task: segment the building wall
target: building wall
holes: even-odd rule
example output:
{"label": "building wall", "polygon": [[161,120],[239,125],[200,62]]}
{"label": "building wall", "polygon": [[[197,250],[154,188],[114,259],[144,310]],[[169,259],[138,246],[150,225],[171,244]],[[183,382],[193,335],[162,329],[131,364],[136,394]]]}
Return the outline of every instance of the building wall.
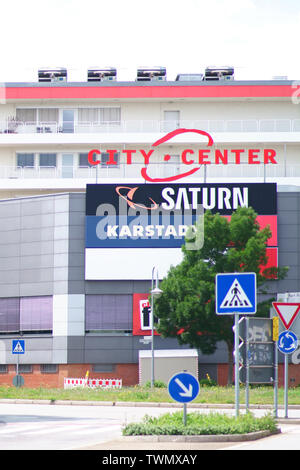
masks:
{"label": "building wall", "polygon": [[[43,383],[49,379],[49,383],[55,382],[62,386],[62,374],[85,374],[86,369],[95,365],[106,367],[111,365],[123,380],[131,381],[138,377],[138,350],[149,349],[149,345],[144,345],[138,336],[124,335],[85,333],[85,294],[129,294],[150,292],[150,281],[84,281],[85,216],[85,193],[71,193],[8,200],[0,202],[0,298],[53,295],[53,334],[25,334],[26,354],[19,356],[19,364],[33,364],[32,380],[29,374],[25,374],[26,383]],[[287,279],[270,283],[269,295],[289,291],[300,292],[299,254],[300,250],[299,242],[300,218],[299,214],[300,194],[294,187],[278,192],[278,226],[279,266],[290,266]],[[208,356],[199,353],[199,374],[206,374],[206,367],[222,383],[226,374],[223,370],[227,362],[227,349],[225,344],[220,343],[215,354]],[[11,342],[15,335],[0,335],[0,364],[9,364],[9,374],[0,374],[0,383],[6,383],[8,375],[13,373],[11,368],[16,362],[16,355],[11,354]],[[155,337],[155,347],[159,349],[185,348],[187,346],[179,346],[176,340]],[[60,369],[56,378],[50,374],[40,374],[38,364],[57,364]],[[300,377],[296,364],[292,373],[296,384],[300,382]]]}

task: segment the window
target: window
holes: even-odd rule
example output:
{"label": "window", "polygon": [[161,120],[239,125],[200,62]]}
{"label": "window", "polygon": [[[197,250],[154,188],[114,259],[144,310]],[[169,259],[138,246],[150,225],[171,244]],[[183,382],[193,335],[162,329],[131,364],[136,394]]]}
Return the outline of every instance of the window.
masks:
{"label": "window", "polygon": [[24,168],[25,167],[34,167],[34,153],[17,153],[17,166],[20,167]]}
{"label": "window", "polygon": [[113,364],[93,364],[92,367],[92,371],[96,373],[107,372],[114,372],[115,368],[115,365]]}
{"label": "window", "polygon": [[37,122],[41,123],[58,123],[59,108],[26,108],[28,109],[16,108],[16,120],[26,123],[32,123],[36,124]]}
{"label": "window", "polygon": [[8,372],[8,368],[6,364],[0,364],[0,374],[4,374]]}
{"label": "window", "polygon": [[[18,367],[18,372],[19,374],[26,373],[31,373],[32,371],[32,365],[30,364],[19,364]],[[17,371],[17,366],[15,366],[15,367]]]}
{"label": "window", "polygon": [[41,153],[39,156],[39,166],[42,167],[56,167],[56,154],[54,153]]}
{"label": "window", "polygon": [[51,296],[42,296],[40,297],[24,297],[20,299],[20,330],[24,332],[27,331],[52,331],[53,315],[53,300]]}
{"label": "window", "polygon": [[36,123],[37,119],[37,109],[18,109],[17,107],[16,112],[16,120],[21,122],[28,123]]}
{"label": "window", "polygon": [[56,364],[42,364],[41,363],[40,368],[41,373],[49,374],[52,373],[57,373],[58,371],[58,365]]}
{"label": "window", "polygon": [[109,295],[100,294],[98,295],[86,295],[86,330],[122,330],[128,332],[128,330],[132,330],[132,296],[127,294]]}
{"label": "window", "polygon": [[52,296],[43,296],[39,297],[4,298],[0,298],[0,334],[21,333],[49,333],[52,331],[53,319],[53,301]]}
{"label": "window", "polygon": [[81,168],[88,167],[92,167],[95,165],[91,165],[88,161],[88,153],[80,153],[79,156],[79,167]]}
{"label": "window", "polygon": [[107,168],[109,169],[118,168],[120,163],[120,154],[116,152],[114,155],[113,161],[117,163],[115,164],[107,164],[110,158],[110,154],[101,152],[101,167]]}
{"label": "window", "polygon": [[20,326],[19,303],[19,298],[0,298],[0,313],[1,311],[0,320],[0,332],[6,333],[13,332],[19,332]]}
{"label": "window", "polygon": [[120,124],[121,115],[121,111],[119,107],[105,107],[101,108],[78,108],[78,119],[79,123],[85,122],[97,124],[96,123],[106,124],[104,123],[115,124]]}

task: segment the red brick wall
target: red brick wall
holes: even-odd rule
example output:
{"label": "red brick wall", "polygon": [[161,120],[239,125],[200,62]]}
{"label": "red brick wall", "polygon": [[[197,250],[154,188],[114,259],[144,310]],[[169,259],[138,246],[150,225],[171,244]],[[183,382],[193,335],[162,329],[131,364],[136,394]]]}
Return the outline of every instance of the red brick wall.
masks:
{"label": "red brick wall", "polygon": [[[123,386],[130,386],[138,384],[138,364],[120,364],[116,365],[114,372],[109,373],[107,372],[93,372],[91,364],[68,364],[64,365],[58,365],[58,372],[54,373],[42,373],[39,365],[32,365],[32,373],[20,373],[24,379],[24,386],[30,388],[44,387],[49,388],[63,388],[64,384],[64,378],[83,378],[86,376],[86,372],[89,371],[89,378],[105,378],[122,379]],[[13,386],[13,379],[16,374],[15,367],[14,365],[9,365],[7,374],[0,374],[0,386]]]}
{"label": "red brick wall", "polygon": [[[122,379],[123,386],[132,386],[137,385],[139,381],[138,364],[117,364],[114,371],[110,373],[106,372],[92,372],[92,364],[66,364],[64,365],[58,365],[58,373],[42,373],[39,365],[32,365],[32,373],[23,373],[21,374],[24,379],[24,386],[30,388],[44,387],[51,388],[63,388],[64,384],[64,378],[84,378],[89,370],[89,378],[103,378]],[[296,386],[300,384],[300,365],[289,364],[288,375],[289,386]],[[8,365],[8,371],[4,374],[0,374],[0,386],[12,386],[15,373],[15,365]],[[217,377],[218,385],[223,386],[227,386],[227,372],[228,368],[227,364],[218,364]],[[283,364],[279,364],[278,369],[279,388],[284,386],[284,368]]]}

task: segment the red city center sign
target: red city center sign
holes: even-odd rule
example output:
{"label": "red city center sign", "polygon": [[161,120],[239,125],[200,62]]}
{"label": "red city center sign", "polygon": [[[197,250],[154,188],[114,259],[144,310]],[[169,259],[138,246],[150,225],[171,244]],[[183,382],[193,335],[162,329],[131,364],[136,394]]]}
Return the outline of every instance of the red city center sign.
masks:
{"label": "red city center sign", "polygon": [[[218,149],[212,149],[214,142],[210,134],[205,131],[196,129],[184,129],[180,128],[170,132],[152,144],[152,147],[158,147],[162,144],[181,134],[189,132],[198,134],[204,136],[208,139],[207,148],[195,150],[188,148],[181,151],[181,162],[185,165],[199,165],[192,169],[174,176],[163,178],[152,178],[148,175],[147,168],[141,168],[141,176],[146,180],[150,182],[165,182],[174,181],[192,175],[200,169],[201,165],[212,164],[228,164],[229,157],[233,157],[233,164],[237,165],[241,164],[241,156],[247,155],[247,164],[277,164],[275,157],[277,152],[273,149],[264,149],[262,150],[253,148],[245,149],[240,149],[226,148],[222,150]],[[156,149],[147,150],[141,149],[136,150],[130,149],[123,149],[121,152],[126,155],[126,164],[131,166],[133,154],[139,153],[142,157],[146,166],[150,163],[150,158]],[[101,150],[94,149],[88,152],[88,162],[92,165],[97,165],[102,162],[94,155],[101,155]],[[115,156],[117,150],[113,149],[109,149],[105,151],[109,156],[106,165],[116,165]],[[171,157],[170,154],[164,154],[164,161],[169,161]]]}

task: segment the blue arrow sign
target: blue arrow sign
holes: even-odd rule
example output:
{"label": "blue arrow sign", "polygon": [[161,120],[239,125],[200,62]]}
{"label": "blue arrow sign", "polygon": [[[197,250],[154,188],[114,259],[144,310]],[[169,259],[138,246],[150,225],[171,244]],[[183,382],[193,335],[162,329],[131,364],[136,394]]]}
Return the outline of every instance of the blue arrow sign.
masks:
{"label": "blue arrow sign", "polygon": [[221,273],[216,275],[216,314],[233,314],[237,313],[246,314],[252,314],[256,313],[256,273]]}
{"label": "blue arrow sign", "polygon": [[195,399],[199,392],[199,383],[197,379],[191,374],[186,372],[182,372],[175,375],[171,378],[168,384],[168,390],[169,394],[174,400],[178,402],[185,403],[189,402]]}
{"label": "blue arrow sign", "polygon": [[290,354],[294,352],[297,349],[298,345],[298,339],[296,335],[292,332],[288,330],[286,330],[279,335],[277,345],[279,351],[285,354]]}
{"label": "blue arrow sign", "polygon": [[20,340],[12,340],[12,354],[24,354],[25,352],[25,340],[18,339]]}

